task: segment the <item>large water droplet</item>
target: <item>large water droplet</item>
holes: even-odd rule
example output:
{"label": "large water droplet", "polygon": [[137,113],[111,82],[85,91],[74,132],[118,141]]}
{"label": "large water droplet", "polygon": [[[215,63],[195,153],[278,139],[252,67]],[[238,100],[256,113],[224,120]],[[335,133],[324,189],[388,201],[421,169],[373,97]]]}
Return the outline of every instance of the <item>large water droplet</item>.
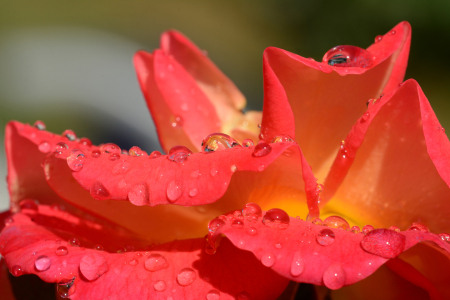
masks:
{"label": "large water droplet", "polygon": [[371,67],[373,63],[372,59],[372,55],[366,50],[355,46],[345,45],[337,46],[329,50],[324,56],[322,62],[327,63],[332,66],[341,67],[357,67],[366,68]]}
{"label": "large water droplet", "polygon": [[58,256],[64,256],[68,254],[68,250],[67,247],[63,246],[58,247],[55,251],[55,254]]}
{"label": "large water droplet", "polygon": [[153,151],[149,156],[149,158],[154,159],[162,156],[162,154],[158,151]]}
{"label": "large water droplet", "polygon": [[416,231],[425,232],[429,232],[429,231],[428,227],[423,224],[418,222],[414,222],[411,226],[411,227],[406,230],[409,231]]}
{"label": "large water droplet", "polygon": [[76,289],[76,286],[74,285],[75,277],[74,278],[66,280],[62,280],[57,283],[57,292],[61,298],[68,298],[75,293]]}
{"label": "large water droplet", "polygon": [[333,231],[329,229],[323,229],[317,234],[316,239],[319,244],[323,246],[327,246],[332,245],[335,239],[335,235]]}
{"label": "large water droplet", "polygon": [[120,147],[115,144],[111,143],[109,143],[101,145],[100,150],[101,151],[107,153],[115,153],[120,154],[121,152],[121,151]]}
{"label": "large water droplet", "polygon": [[261,256],[261,262],[264,266],[269,267],[273,266],[275,262],[275,258],[274,254],[270,253],[266,253]]}
{"label": "large water droplet", "polygon": [[131,188],[128,193],[128,198],[131,203],[135,205],[140,206],[149,204],[149,195],[148,190],[146,184],[142,183],[143,184],[137,184],[131,187]]}
{"label": "large water droplet", "polygon": [[166,282],[162,280],[157,281],[154,285],[154,289],[159,292],[162,292],[166,290],[167,286]]}
{"label": "large water droplet", "polygon": [[324,225],[332,228],[337,228],[346,230],[350,227],[349,224],[346,220],[341,217],[337,216],[331,216],[327,218],[323,221],[323,223]]}
{"label": "large water droplet", "polygon": [[55,148],[56,156],[59,157],[67,157],[66,155],[69,147],[68,146],[67,144],[63,142],[60,142],[56,144]]}
{"label": "large water droplet", "polygon": [[204,152],[212,152],[225,150],[231,148],[238,146],[241,146],[238,142],[229,136],[225,134],[221,133],[214,133],[209,135],[204,138],[201,145],[203,153]]}
{"label": "large water droplet", "polygon": [[20,205],[21,210],[26,209],[35,210],[33,211],[38,211],[38,205],[35,200],[25,199],[27,200],[22,200],[19,205]]}
{"label": "large water droplet", "polygon": [[284,229],[288,228],[290,222],[290,218],[287,213],[283,210],[276,208],[275,208],[266,212],[265,217],[264,215],[263,221],[264,225],[268,226],[268,227],[280,229]]}
{"label": "large water droplet", "polygon": [[244,291],[241,292],[236,295],[236,300],[251,300],[250,294],[248,292]]}
{"label": "large water droplet", "polygon": [[44,122],[43,121],[37,120],[34,124],[33,126],[39,130],[45,130],[46,128],[46,126]]}
{"label": "large water droplet", "polygon": [[168,201],[172,203],[176,202],[181,196],[183,192],[184,188],[184,186],[182,182],[178,180],[174,180],[168,183],[166,193],[167,195]]}
{"label": "large water droplet", "polygon": [[293,256],[293,258],[291,264],[290,272],[292,276],[298,276],[302,274],[304,270],[305,265],[303,260],[299,251],[296,251]]}
{"label": "large water droplet", "polygon": [[39,271],[44,271],[48,270],[51,266],[52,263],[50,258],[48,256],[42,255],[43,256],[39,256],[35,261],[35,268]]}
{"label": "large water droplet", "polygon": [[326,287],[330,289],[335,290],[340,288],[344,286],[346,279],[346,273],[345,271],[340,264],[331,264],[325,271],[323,275],[323,281]]}
{"label": "large water droplet", "polygon": [[255,157],[262,157],[267,155],[272,151],[272,147],[267,143],[265,142],[261,142],[256,145],[252,154]]}
{"label": "large water droplet", "polygon": [[206,298],[208,300],[220,300],[220,292],[216,290],[211,290],[207,293]]}
{"label": "large water droplet", "polygon": [[255,203],[247,203],[242,210],[242,215],[246,218],[255,220],[262,216],[262,211],[259,205]]}
{"label": "large water droplet", "polygon": [[95,280],[101,276],[108,271],[108,265],[105,257],[101,254],[97,252],[92,252],[85,255],[80,259],[79,269],[82,275],[87,279],[91,281]]}
{"label": "large water droplet", "polygon": [[169,151],[169,152],[167,156],[168,159],[177,163],[183,163],[192,153],[192,151],[186,147],[184,146],[173,146]]}
{"label": "large water droplet", "polygon": [[366,251],[373,254],[386,258],[393,258],[397,256],[402,253],[405,247],[405,236],[395,231],[387,229],[376,229],[367,233],[364,237],[361,242],[361,247]]}
{"label": "large water droplet", "polygon": [[183,268],[179,273],[177,276],[177,281],[180,285],[185,286],[189,285],[195,281],[197,277],[197,275],[193,269],[191,268]]}
{"label": "large water droplet", "polygon": [[272,143],[290,142],[294,142],[294,139],[291,137],[287,135],[278,135],[273,138]]}
{"label": "large water droplet", "polygon": [[11,273],[12,275],[17,277],[18,276],[22,275],[23,274],[23,270],[21,266],[17,265],[14,265],[11,269]]}
{"label": "large water droplet", "polygon": [[209,232],[213,233],[217,231],[218,229],[226,224],[222,219],[218,218],[214,218],[209,222],[208,227]]}
{"label": "large water droplet", "polygon": [[69,167],[72,171],[78,172],[79,171],[83,168],[84,162],[86,158],[84,153],[80,150],[76,149],[73,149],[71,154],[67,157],[67,163]]}
{"label": "large water droplet", "polygon": [[91,156],[95,158],[96,158],[100,157],[101,153],[101,151],[99,150],[94,150],[91,152]]}
{"label": "large water droplet", "polygon": [[165,257],[160,254],[151,254],[145,262],[144,265],[145,269],[152,272],[155,272],[169,267],[169,263],[167,261]]}
{"label": "large water droplet", "polygon": [[38,149],[43,153],[47,153],[51,151],[51,144],[49,142],[45,141],[44,141],[39,144]]}
{"label": "large water droplet", "polygon": [[77,137],[76,136],[75,132],[72,130],[65,130],[62,134],[63,137],[65,137],[71,141],[75,141]]}
{"label": "large water droplet", "polygon": [[103,200],[107,199],[110,197],[110,193],[109,192],[101,182],[97,181],[95,181],[91,186],[90,190],[90,194],[96,199]]}

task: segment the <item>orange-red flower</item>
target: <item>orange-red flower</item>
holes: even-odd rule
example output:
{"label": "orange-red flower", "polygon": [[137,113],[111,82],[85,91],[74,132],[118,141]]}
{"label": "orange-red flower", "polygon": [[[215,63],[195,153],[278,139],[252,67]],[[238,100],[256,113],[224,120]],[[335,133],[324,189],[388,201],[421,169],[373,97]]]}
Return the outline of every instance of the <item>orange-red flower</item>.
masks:
{"label": "orange-red flower", "polygon": [[6,143],[11,211],[4,214],[5,226],[0,236],[0,251],[12,275],[35,274],[45,281],[57,283],[58,294],[73,299],[276,299],[291,281],[315,284],[317,294],[335,299],[450,299],[449,276],[446,271],[450,264],[449,228],[446,214],[449,210],[449,142],[419,85],[411,79],[403,83],[410,43],[410,25],[403,21],[366,50],[352,46],[338,46],[327,52],[322,63],[270,47],[264,54],[264,104],[259,141],[256,145],[247,138],[257,140],[260,116],[258,112],[241,113],[246,101],[236,88],[199,49],[179,33],[170,31],[162,35],[161,47],[152,54],[138,52],[134,59],[140,84],[158,129],[161,144],[168,153],[164,155],[156,151],[149,154],[135,146],[125,153],[115,144],[93,146],[87,138],[78,139],[71,130],[60,136],[46,132],[43,123],[38,122],[33,126],[12,122],[7,126]]}

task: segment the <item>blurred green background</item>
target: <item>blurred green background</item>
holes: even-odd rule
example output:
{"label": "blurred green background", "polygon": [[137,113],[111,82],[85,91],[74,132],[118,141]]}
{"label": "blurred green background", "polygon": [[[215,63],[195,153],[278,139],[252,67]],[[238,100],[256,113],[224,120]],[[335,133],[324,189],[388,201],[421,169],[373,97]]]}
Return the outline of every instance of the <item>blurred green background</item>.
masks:
{"label": "blurred green background", "polygon": [[[48,130],[59,133],[68,128],[75,130],[78,136],[89,136],[95,143],[114,142],[125,148],[137,145],[148,151],[159,149],[153,126],[138,86],[132,63],[132,55],[139,49],[153,50],[158,47],[159,36],[165,29],[174,28],[184,33],[200,47],[207,50],[209,56],[237,85],[246,96],[249,109],[261,109],[263,96],[262,77],[262,53],[267,46],[276,46],[304,56],[320,60],[325,52],[336,45],[345,44],[355,45],[365,48],[372,44],[376,35],[385,33],[401,21],[408,20],[414,29],[407,78],[414,78],[419,82],[444,127],[450,128],[450,80],[447,42],[450,36],[450,1],[323,1],[317,0],[283,1],[153,1],[131,0],[123,1],[1,0],[0,5],[0,124],[3,128],[8,121],[14,119],[30,123],[38,119],[45,121]],[[0,189],[0,209],[7,208],[6,185],[2,182]],[[0,176],[6,177],[6,163],[2,152]]]}

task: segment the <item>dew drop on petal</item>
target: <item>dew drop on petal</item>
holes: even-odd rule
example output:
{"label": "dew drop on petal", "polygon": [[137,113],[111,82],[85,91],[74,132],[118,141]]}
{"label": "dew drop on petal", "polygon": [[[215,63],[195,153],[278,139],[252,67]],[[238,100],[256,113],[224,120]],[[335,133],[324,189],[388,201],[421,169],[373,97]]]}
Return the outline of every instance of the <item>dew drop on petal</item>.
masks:
{"label": "dew drop on petal", "polygon": [[236,165],[232,165],[230,168],[231,172],[234,172],[232,173],[236,172],[237,168]]}
{"label": "dew drop on petal", "polygon": [[311,223],[315,225],[323,226],[324,225],[323,221],[319,218],[313,218],[315,219],[311,220]]}
{"label": "dew drop on petal", "polygon": [[185,286],[192,284],[196,279],[197,278],[197,274],[195,272],[192,268],[183,268],[179,273],[177,276],[177,281],[180,285]]}
{"label": "dew drop on petal", "polygon": [[34,124],[33,126],[39,130],[45,130],[46,128],[46,126],[44,122],[43,121],[37,120]]}
{"label": "dew drop on petal", "polygon": [[346,273],[345,271],[340,264],[331,264],[325,271],[323,275],[323,284],[330,289],[335,290],[340,288],[344,286],[346,279]]}
{"label": "dew drop on petal", "polygon": [[146,184],[137,184],[133,186],[132,186],[128,193],[128,198],[131,203],[135,205],[140,206],[149,204],[149,195],[148,190]]}
{"label": "dew drop on petal", "polygon": [[61,155],[65,153],[68,148],[69,148],[67,144],[63,142],[60,142],[56,144],[55,148],[55,152],[59,155]]}
{"label": "dew drop on petal", "polygon": [[249,147],[254,146],[254,142],[250,139],[244,139],[243,142],[243,146],[245,147]]}
{"label": "dew drop on petal", "polygon": [[65,130],[62,134],[63,137],[65,137],[71,141],[75,141],[77,137],[76,136],[75,132],[72,130]]}
{"label": "dew drop on petal", "polygon": [[385,258],[393,258],[397,256],[402,253],[405,247],[405,236],[398,232],[392,230],[386,229],[376,229],[367,233],[362,240],[360,244],[365,251],[378,256]]}
{"label": "dew drop on petal", "polygon": [[79,150],[74,149],[71,154],[67,157],[67,163],[69,167],[72,171],[78,172],[79,171],[83,168],[84,162],[86,158],[83,152]]}
{"label": "dew drop on petal", "polygon": [[442,233],[438,235],[441,239],[442,240],[446,242],[450,243],[450,235],[446,233]]}
{"label": "dew drop on petal", "polygon": [[94,150],[91,152],[91,156],[95,158],[96,158],[100,157],[101,153],[101,151],[99,150]]}
{"label": "dew drop on petal", "polygon": [[196,188],[192,188],[189,192],[189,196],[191,197],[195,197],[198,193],[198,189]]}
{"label": "dew drop on petal", "polygon": [[247,203],[242,210],[242,215],[247,218],[251,218],[256,219],[260,217],[262,217],[262,212],[261,208],[258,204],[254,203]]}
{"label": "dew drop on petal", "polygon": [[163,155],[159,152],[161,151],[153,151],[149,156],[149,158],[154,159],[162,156]]}
{"label": "dew drop on petal", "polygon": [[256,236],[258,234],[258,230],[254,227],[250,227],[246,230],[246,234],[252,236]]}
{"label": "dew drop on petal", "polygon": [[267,143],[265,142],[261,142],[256,145],[252,154],[255,157],[262,157],[267,155],[272,151],[272,147]]}
{"label": "dew drop on petal", "polygon": [[284,229],[288,228],[290,222],[290,218],[288,214],[283,210],[276,208],[275,208],[266,212],[265,217],[264,215],[263,221],[264,225],[268,226],[268,227],[280,229]]}
{"label": "dew drop on petal", "polygon": [[97,181],[95,181],[92,185],[90,189],[90,194],[96,199],[100,199],[100,200],[109,198],[110,197],[110,193],[109,192],[101,182]]}
{"label": "dew drop on petal", "polygon": [[140,156],[146,156],[147,154],[148,153],[140,148],[141,147],[134,146],[130,148],[128,154],[129,152],[129,156],[137,157]]}
{"label": "dew drop on petal", "polygon": [[294,142],[294,139],[288,135],[278,135],[273,138],[272,143],[291,142]]}
{"label": "dew drop on petal", "polygon": [[105,257],[101,254],[97,252],[92,252],[85,255],[80,259],[79,269],[82,275],[87,279],[91,281],[98,278],[108,271],[108,265]]}
{"label": "dew drop on petal", "polygon": [[58,295],[62,298],[68,298],[75,293],[76,289],[76,286],[74,285],[75,277],[74,278],[65,280],[62,280],[57,283],[57,291]]}
{"label": "dew drop on petal", "polygon": [[170,182],[169,182],[167,186],[166,194],[169,202],[173,203],[177,201],[181,196],[183,192],[184,188],[184,186],[182,182],[178,180],[174,180]]}
{"label": "dew drop on petal", "polygon": [[244,221],[239,219],[235,219],[231,224],[231,226],[238,229],[242,229],[244,226]]}
{"label": "dew drop on petal", "polygon": [[186,147],[184,146],[173,146],[169,151],[169,152],[167,156],[168,159],[177,163],[183,163],[192,153],[192,151]]}
{"label": "dew drop on petal", "polygon": [[160,254],[150,254],[144,264],[145,269],[152,272],[155,272],[169,267],[169,264],[164,256]]}
{"label": "dew drop on petal", "polygon": [[341,217],[337,216],[330,216],[323,221],[324,225],[329,227],[332,228],[337,228],[346,230],[351,227],[349,225],[349,224],[346,220]]}
{"label": "dew drop on petal", "polygon": [[226,224],[222,219],[218,218],[215,218],[211,220],[208,225],[208,230],[210,233],[214,233],[220,228]]}
{"label": "dew drop on petal", "polygon": [[365,122],[366,121],[370,118],[370,113],[369,112],[365,112],[362,117],[361,120]]}
{"label": "dew drop on petal", "polygon": [[104,247],[102,245],[96,244],[94,247],[95,250],[99,251],[103,251],[104,249]]}
{"label": "dew drop on petal", "polygon": [[383,38],[383,36],[381,35],[379,35],[375,37],[375,43],[376,43],[380,42]]}
{"label": "dew drop on petal", "polygon": [[241,146],[238,142],[229,136],[225,134],[221,133],[214,133],[209,135],[204,138],[201,144],[202,150],[204,152],[210,152],[221,151],[238,146],[239,147]]}
{"label": "dew drop on petal", "polygon": [[207,293],[206,298],[206,300],[220,300],[220,292],[217,290],[211,290]]}
{"label": "dew drop on petal", "polygon": [[373,229],[374,231],[374,227],[371,225],[365,225],[362,230],[362,233],[365,234],[366,234],[372,231]]}
{"label": "dew drop on petal", "polygon": [[64,256],[68,254],[68,250],[67,247],[63,246],[58,247],[55,251],[55,254],[58,256]]}
{"label": "dew drop on petal", "polygon": [[356,233],[360,233],[361,230],[360,229],[358,226],[354,226],[350,228],[351,232]]}
{"label": "dew drop on petal", "polygon": [[101,152],[110,153],[115,153],[120,154],[121,152],[121,151],[120,147],[115,144],[111,143],[107,143],[100,146],[100,150]]}
{"label": "dew drop on petal", "polygon": [[22,267],[18,265],[14,265],[11,269],[11,274],[16,277],[21,275],[23,274],[23,270]]}
{"label": "dew drop on petal", "polygon": [[127,263],[132,266],[136,266],[138,264],[138,260],[134,259],[131,260]]}
{"label": "dew drop on petal", "polygon": [[21,210],[26,209],[37,211],[38,211],[38,205],[35,200],[25,199],[27,200],[22,200],[19,205],[20,205]]}
{"label": "dew drop on petal", "polygon": [[270,253],[266,253],[261,256],[261,262],[264,266],[269,267],[273,266],[275,262],[275,258],[274,254]]}
{"label": "dew drop on petal", "polygon": [[154,289],[159,292],[162,292],[166,290],[167,286],[166,282],[162,280],[157,281],[154,285]]}
{"label": "dew drop on petal", "polygon": [[293,256],[292,262],[291,263],[290,272],[292,276],[298,276],[302,274],[304,270],[305,264],[303,260],[299,251],[296,251]]}
{"label": "dew drop on petal", "polygon": [[212,168],[210,171],[211,176],[215,177],[218,173],[219,172],[217,168]]}
{"label": "dew drop on petal", "polygon": [[43,256],[39,256],[35,261],[35,266],[36,270],[41,271],[41,272],[44,271],[48,270],[51,266],[52,263],[50,258],[48,256],[42,255]]}
{"label": "dew drop on petal", "polygon": [[372,59],[372,55],[366,50],[355,46],[345,45],[337,46],[329,50],[324,56],[322,62],[327,64],[331,66],[340,67],[357,67],[366,68],[371,67],[373,63]]}
{"label": "dew drop on petal", "polygon": [[80,144],[84,146],[88,147],[92,146],[92,141],[90,139],[86,138],[81,138],[79,141]]}
{"label": "dew drop on petal", "polygon": [[244,291],[241,292],[236,295],[236,300],[251,300],[250,294],[248,292]]}
{"label": "dew drop on petal", "polygon": [[120,159],[120,154],[118,153],[111,153],[108,158],[110,161],[115,161]]}
{"label": "dew drop on petal", "polygon": [[391,226],[390,225],[389,230],[397,231],[395,232],[400,232],[400,228],[396,226]]}
{"label": "dew drop on petal", "polygon": [[80,245],[80,241],[76,238],[70,238],[72,239],[68,240],[69,245],[73,247],[79,247]]}
{"label": "dew drop on petal", "polygon": [[414,231],[429,232],[429,231],[428,227],[421,223],[415,222],[414,222],[409,229],[406,230],[409,231]]}
{"label": "dew drop on petal", "polygon": [[183,126],[184,122],[183,118],[179,116],[171,116],[170,119],[170,123],[173,128],[178,128]]}
{"label": "dew drop on petal", "polygon": [[41,151],[43,153],[47,153],[51,151],[51,144],[49,142],[45,141],[44,141],[40,143],[38,147],[39,151]]}
{"label": "dew drop on petal", "polygon": [[335,239],[335,235],[333,231],[329,229],[325,228],[327,229],[322,229],[317,235],[316,237],[317,243],[323,246],[328,246],[334,243]]}

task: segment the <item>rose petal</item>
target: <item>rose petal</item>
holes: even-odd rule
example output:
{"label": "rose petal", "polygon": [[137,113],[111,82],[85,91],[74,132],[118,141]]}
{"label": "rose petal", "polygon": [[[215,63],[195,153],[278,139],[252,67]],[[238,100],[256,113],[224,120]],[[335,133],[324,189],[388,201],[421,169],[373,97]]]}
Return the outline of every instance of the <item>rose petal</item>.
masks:
{"label": "rose petal", "polygon": [[340,150],[325,184],[322,204],[331,199],[323,214],[327,214],[327,210],[342,214],[342,208],[346,208],[345,214],[361,225],[363,221],[377,227],[388,227],[394,224],[405,229],[414,222],[425,223],[432,232],[449,232],[450,226],[446,220],[450,205],[449,199],[450,195],[450,144],[429,103],[419,86],[414,80],[408,80],[397,90],[387,94],[368,108],[369,117],[364,120],[364,116],[355,124],[345,141],[345,156]]}
{"label": "rose petal", "polygon": [[[396,35],[385,35],[382,41],[368,48],[375,57],[373,66],[369,68],[345,67],[335,67],[310,60],[280,49],[272,48],[266,49],[264,57],[265,84],[269,84],[272,90],[266,94],[263,112],[265,118],[261,126],[261,132],[265,138],[270,140],[275,135],[288,130],[293,120],[288,108],[290,106],[295,117],[295,138],[313,169],[320,182],[324,180],[336,154],[340,142],[350,130],[355,121],[365,112],[367,99],[377,97],[384,92],[385,88],[395,86],[402,81],[409,49],[410,33],[410,26],[406,21],[395,26]],[[272,70],[275,76],[271,75]]]}
{"label": "rose petal", "polygon": [[[35,274],[47,282],[60,282],[74,279],[70,299],[118,299],[133,298],[137,299],[152,298],[194,299],[200,295],[206,296],[211,290],[218,290],[222,299],[233,299],[238,293],[246,291],[254,299],[274,299],[287,287],[288,281],[260,264],[251,254],[237,249],[226,238],[222,242],[223,248],[214,255],[204,253],[205,239],[178,241],[152,247],[150,251],[138,251],[119,254],[79,247],[73,247],[63,241],[56,242],[60,237],[75,234],[65,230],[58,230],[53,226],[44,227],[36,224],[26,215],[20,213],[15,215],[15,225],[4,230],[0,236],[0,251],[10,268],[14,265],[21,265],[25,274]],[[168,267],[155,271],[146,270],[145,263],[154,254],[162,255],[168,262]],[[46,255],[51,261],[51,267],[45,271],[38,271],[33,267],[36,257]],[[62,246],[68,247],[68,255],[60,256],[56,255],[55,249]],[[115,239],[114,235],[109,235],[109,239]],[[78,227],[75,222],[72,228]],[[181,272],[188,267],[187,272]],[[57,217],[62,222],[66,221]]]}
{"label": "rose petal", "polygon": [[[385,229],[375,229],[372,234],[353,233],[348,231],[314,224],[294,218],[290,218],[289,226],[283,230],[267,226],[259,219],[254,221],[244,218],[244,228],[238,228],[231,226],[233,219],[227,220],[226,224],[216,230],[210,239],[212,242],[217,235],[224,234],[235,245],[241,249],[251,251],[265,265],[291,280],[319,285],[325,285],[331,289],[337,289],[343,286],[352,284],[367,277],[388,260],[388,256],[392,258],[422,241],[431,241],[450,254],[450,245],[442,240],[436,235],[428,232],[414,231],[398,232]],[[380,243],[388,243],[389,250],[373,247],[367,247],[367,243],[374,244],[375,236]],[[257,234],[249,234],[250,227],[256,230]]]}
{"label": "rose petal", "polygon": [[2,299],[7,300],[15,300],[16,298],[14,297],[8,276],[9,272],[6,266],[6,264],[3,258],[0,258],[0,289],[2,297]]}

